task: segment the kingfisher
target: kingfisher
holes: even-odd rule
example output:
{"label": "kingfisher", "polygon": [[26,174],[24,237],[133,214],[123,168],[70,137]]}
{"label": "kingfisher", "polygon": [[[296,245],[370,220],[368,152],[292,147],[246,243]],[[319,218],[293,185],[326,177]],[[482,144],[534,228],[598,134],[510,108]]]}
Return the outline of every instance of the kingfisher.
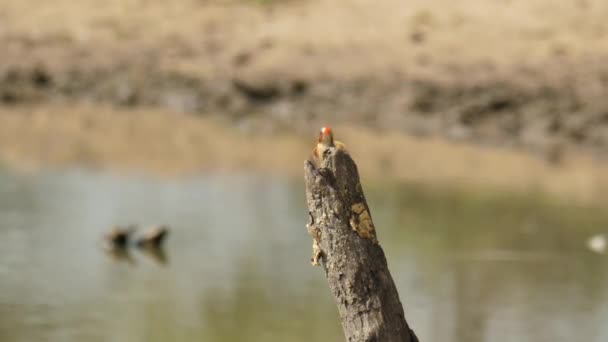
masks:
{"label": "kingfisher", "polygon": [[318,139],[317,145],[313,149],[313,155],[314,159],[318,162],[318,166],[320,166],[323,160],[324,154],[325,151],[330,148],[333,147],[340,150],[344,150],[345,146],[341,141],[334,140],[333,133],[331,128],[327,126],[321,128]]}

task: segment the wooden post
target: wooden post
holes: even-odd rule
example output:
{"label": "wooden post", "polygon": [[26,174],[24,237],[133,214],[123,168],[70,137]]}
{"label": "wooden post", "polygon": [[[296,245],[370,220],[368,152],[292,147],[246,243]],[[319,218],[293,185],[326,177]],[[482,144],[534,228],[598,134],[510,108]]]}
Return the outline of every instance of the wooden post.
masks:
{"label": "wooden post", "polygon": [[407,324],[397,290],[388,269],[384,253],[378,242],[370,212],[362,190],[356,165],[347,152],[330,148],[325,153],[322,164],[318,168],[310,160],[304,164],[306,192],[310,221],[307,227],[310,234],[313,238],[313,265],[321,264],[324,268],[330,289],[335,298],[346,340],[350,342],[368,341],[389,342],[418,342],[417,337]]}

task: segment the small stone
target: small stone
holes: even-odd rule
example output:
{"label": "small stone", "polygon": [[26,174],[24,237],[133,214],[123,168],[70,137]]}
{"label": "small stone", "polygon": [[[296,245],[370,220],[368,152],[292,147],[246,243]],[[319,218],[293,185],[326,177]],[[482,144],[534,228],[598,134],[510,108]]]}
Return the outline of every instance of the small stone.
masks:
{"label": "small stone", "polygon": [[591,237],[587,240],[587,247],[592,251],[596,253],[602,254],[605,252],[607,245],[606,236],[602,234],[598,234]]}

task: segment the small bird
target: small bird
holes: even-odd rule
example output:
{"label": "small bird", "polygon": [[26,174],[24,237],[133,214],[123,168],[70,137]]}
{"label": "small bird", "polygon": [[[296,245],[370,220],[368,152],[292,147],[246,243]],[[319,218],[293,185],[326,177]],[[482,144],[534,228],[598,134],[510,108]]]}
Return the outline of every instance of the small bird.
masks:
{"label": "small bird", "polygon": [[141,236],[137,237],[136,242],[136,246],[144,248],[160,248],[167,236],[169,231],[167,226],[163,225],[155,226],[150,228]]}
{"label": "small bird", "polygon": [[334,139],[332,129],[326,126],[321,128],[319,135],[317,144],[314,148],[312,152],[313,154],[313,158],[317,161],[319,166],[320,166],[323,160],[325,151],[330,148],[333,147],[340,150],[345,150],[345,145],[341,142]]}
{"label": "small bird", "polygon": [[125,227],[118,226],[114,226],[104,237],[106,243],[106,247],[110,249],[122,248],[126,248],[128,246],[131,236],[136,229],[135,226],[130,225]]}

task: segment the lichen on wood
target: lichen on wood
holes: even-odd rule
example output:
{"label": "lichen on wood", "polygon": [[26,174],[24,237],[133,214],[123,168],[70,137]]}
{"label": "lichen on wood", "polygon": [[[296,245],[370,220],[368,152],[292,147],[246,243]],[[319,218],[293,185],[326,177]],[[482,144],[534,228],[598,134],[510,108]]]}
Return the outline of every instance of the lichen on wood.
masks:
{"label": "lichen on wood", "polygon": [[312,265],[320,264],[324,268],[330,289],[336,301],[344,332],[347,341],[412,341],[419,341],[413,331],[409,328],[397,290],[389,271],[384,253],[378,241],[370,210],[363,193],[356,164],[345,150],[331,148],[326,151],[321,165],[316,166],[312,161],[306,161],[304,166],[307,201],[310,219],[307,229],[313,240]]}

